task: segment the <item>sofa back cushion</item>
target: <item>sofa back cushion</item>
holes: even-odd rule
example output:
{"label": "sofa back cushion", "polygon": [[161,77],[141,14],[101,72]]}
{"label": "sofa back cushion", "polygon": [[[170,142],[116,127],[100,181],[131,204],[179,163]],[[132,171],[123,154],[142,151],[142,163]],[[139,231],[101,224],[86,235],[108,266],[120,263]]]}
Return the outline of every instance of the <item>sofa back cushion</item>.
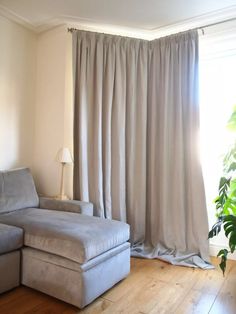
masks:
{"label": "sofa back cushion", "polygon": [[32,176],[28,168],[24,168],[22,169],[18,169],[6,171],[0,171],[0,214],[13,211],[24,208],[33,207],[39,207],[39,199],[37,194]]}

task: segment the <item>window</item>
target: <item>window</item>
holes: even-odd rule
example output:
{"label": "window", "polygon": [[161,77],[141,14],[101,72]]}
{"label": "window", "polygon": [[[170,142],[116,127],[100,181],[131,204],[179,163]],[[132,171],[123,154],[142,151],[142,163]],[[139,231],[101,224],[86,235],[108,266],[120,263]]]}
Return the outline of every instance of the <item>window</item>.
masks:
{"label": "window", "polygon": [[[206,34],[200,37],[200,110],[201,132],[201,158],[205,185],[209,222],[210,227],[215,221],[215,206],[213,201],[217,194],[218,189],[219,179],[222,174],[222,158],[232,142],[232,135],[225,127],[232,112],[232,109],[236,104],[236,22],[232,22],[219,25],[211,30],[205,29]],[[211,243],[218,246],[227,245],[223,234],[219,237],[213,238]]]}

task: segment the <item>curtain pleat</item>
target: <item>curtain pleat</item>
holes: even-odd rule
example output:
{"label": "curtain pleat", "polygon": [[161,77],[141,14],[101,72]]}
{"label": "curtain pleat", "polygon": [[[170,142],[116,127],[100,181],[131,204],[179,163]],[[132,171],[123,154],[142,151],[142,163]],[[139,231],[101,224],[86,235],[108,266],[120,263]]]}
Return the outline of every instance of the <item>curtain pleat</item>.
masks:
{"label": "curtain pleat", "polygon": [[73,31],[74,86],[75,94],[74,129],[74,198],[89,201],[95,204],[95,215],[106,218],[127,221],[131,228],[132,255],[150,258],[160,258],[174,264],[209,268],[208,241],[207,242],[208,225],[203,182],[198,153],[199,112],[198,95],[198,36],[196,30],[163,38],[149,42],[141,40],[82,31]]}

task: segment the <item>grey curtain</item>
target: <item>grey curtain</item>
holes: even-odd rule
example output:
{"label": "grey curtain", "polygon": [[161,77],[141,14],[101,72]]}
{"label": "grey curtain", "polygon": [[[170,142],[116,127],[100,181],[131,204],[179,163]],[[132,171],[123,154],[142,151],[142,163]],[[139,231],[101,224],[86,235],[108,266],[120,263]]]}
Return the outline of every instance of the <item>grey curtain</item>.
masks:
{"label": "grey curtain", "polygon": [[198,35],[196,30],[163,38],[150,42],[122,37],[79,31],[73,31],[73,51],[75,104],[74,121],[74,198],[95,203],[95,214],[101,217],[110,218],[129,222],[131,229],[132,255],[137,256],[162,259],[174,264],[209,268],[208,241],[208,224],[202,175],[197,148],[199,125],[198,86]]}

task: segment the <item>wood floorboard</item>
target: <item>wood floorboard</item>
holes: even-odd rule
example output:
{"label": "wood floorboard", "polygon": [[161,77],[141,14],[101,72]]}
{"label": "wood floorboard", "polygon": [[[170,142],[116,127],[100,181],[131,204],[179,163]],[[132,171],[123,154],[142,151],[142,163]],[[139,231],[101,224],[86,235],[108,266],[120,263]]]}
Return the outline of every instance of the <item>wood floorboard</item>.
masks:
{"label": "wood floorboard", "polygon": [[[188,314],[192,313],[207,314],[236,314],[236,261],[229,261],[225,276],[223,276],[219,268],[212,270],[203,270],[191,268],[173,266],[158,260],[150,260],[131,258],[131,273],[126,279],[116,285],[84,309],[80,310],[73,306],[29,288],[22,286],[4,294],[0,295],[0,314],[102,314],[116,314],[120,313],[127,314]],[[212,258],[212,263],[216,265],[218,262],[216,258]]]}

